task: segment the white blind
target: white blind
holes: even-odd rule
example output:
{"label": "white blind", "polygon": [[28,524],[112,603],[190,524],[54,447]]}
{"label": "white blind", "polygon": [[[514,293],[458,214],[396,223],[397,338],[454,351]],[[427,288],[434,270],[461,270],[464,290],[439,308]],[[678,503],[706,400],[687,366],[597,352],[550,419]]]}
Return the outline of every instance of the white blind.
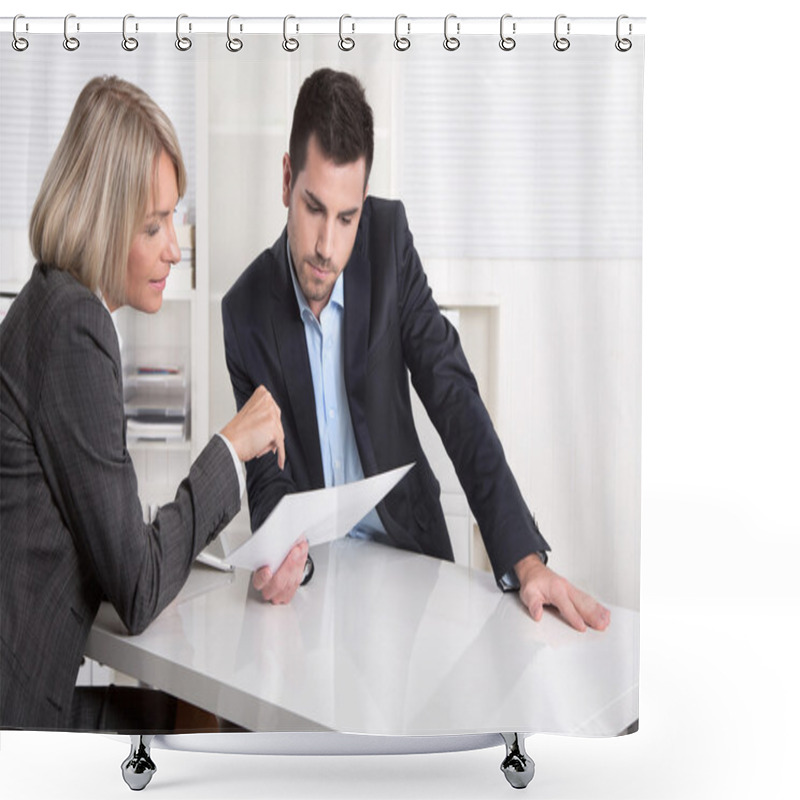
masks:
{"label": "white blind", "polygon": [[614,49],[615,36],[575,36],[567,52],[557,52],[548,36],[524,37],[513,51],[501,52],[496,39],[488,36],[465,40],[457,52],[418,44],[409,51],[403,87],[402,155],[398,175],[400,196],[405,200],[418,247],[430,258],[641,258],[642,37],[627,54]]}
{"label": "white blind", "polygon": [[26,52],[18,53],[9,46],[0,48],[0,212],[4,234],[0,257],[0,272],[5,281],[20,273],[19,248],[10,248],[8,231],[26,232],[31,209],[46,169],[65,127],[78,94],[88,80],[98,75],[115,74],[136,84],[149,93],[171,119],[177,131],[189,175],[189,184],[185,203],[192,215],[194,207],[195,137],[195,69],[193,52],[179,53],[174,45],[174,35],[149,35],[136,51],[127,52],[122,49],[120,35],[100,34],[84,37],[78,50],[69,53],[62,47],[63,35],[36,35]]}

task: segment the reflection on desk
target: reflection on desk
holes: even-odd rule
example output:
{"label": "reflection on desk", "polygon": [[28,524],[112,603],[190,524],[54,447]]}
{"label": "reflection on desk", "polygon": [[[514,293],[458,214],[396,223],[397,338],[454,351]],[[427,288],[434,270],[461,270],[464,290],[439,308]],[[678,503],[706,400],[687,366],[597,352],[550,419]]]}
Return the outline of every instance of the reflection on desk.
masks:
{"label": "reflection on desk", "polygon": [[250,572],[225,574],[197,566],[181,594],[140,636],[128,636],[111,605],[102,604],[87,644],[85,655],[255,731],[325,731],[405,736],[518,731],[604,736],[619,734],[638,718],[639,613],[612,606],[612,622],[606,632],[577,633],[552,612],[535,624],[515,594],[500,594],[490,574],[366,541],[343,539],[314,548],[315,577],[287,606],[266,605],[250,587]]}

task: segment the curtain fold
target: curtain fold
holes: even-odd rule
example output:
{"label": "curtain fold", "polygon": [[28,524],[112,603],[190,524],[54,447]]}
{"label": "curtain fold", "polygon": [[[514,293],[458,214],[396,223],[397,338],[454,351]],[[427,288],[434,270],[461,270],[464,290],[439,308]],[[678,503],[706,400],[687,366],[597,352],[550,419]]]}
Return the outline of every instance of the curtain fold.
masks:
{"label": "curtain fold", "polygon": [[[520,489],[552,549],[551,564],[570,580],[605,603],[638,616],[641,509],[642,143],[644,36],[634,36],[630,51],[619,51],[612,26],[606,35],[575,36],[564,53],[554,48],[552,35],[519,36],[513,51],[499,49],[497,37],[465,37],[455,52],[444,49],[441,35],[416,35],[409,50],[398,52],[390,35],[361,34],[350,52],[342,52],[337,34],[305,36],[296,52],[285,52],[278,36],[249,36],[238,54],[227,50],[225,34],[195,34],[190,51],[177,51],[174,35],[150,34],[135,53],[121,50],[118,34],[85,34],[79,50],[66,53],[59,35],[37,35],[24,54],[0,47],[0,212],[0,286],[5,310],[29,276],[34,261],[27,249],[27,221],[43,175],[80,89],[91,76],[114,73],[144,88],[175,123],[189,172],[189,191],[182,205],[183,219],[193,232],[184,256],[193,266],[186,292],[167,304],[155,320],[123,317],[123,341],[133,364],[159,340],[172,339],[192,384],[190,445],[143,447],[135,456],[144,509],[165,501],[161,489],[175,487],[187,469],[187,459],[236,412],[224,356],[221,299],[252,260],[279,236],[287,220],[281,196],[281,160],[287,148],[295,99],[304,78],[323,65],[350,72],[360,78],[375,114],[376,148],[369,194],[401,200],[436,303],[454,324]],[[422,403],[414,398],[417,429],[441,487],[444,513],[459,565],[480,573],[490,567],[471,508]],[[484,632],[463,650],[464,661],[442,666],[442,683],[452,679],[470,691],[469,662],[491,668],[493,637]],[[431,623],[421,602],[417,627],[406,644],[408,653],[449,630],[447,619]],[[624,656],[632,709],[637,710],[638,624],[632,624]],[[430,723],[413,665],[403,679],[414,692],[413,716]],[[246,507],[222,539],[222,552],[250,531]],[[515,681],[534,681],[535,646],[521,663],[513,660]],[[591,670],[573,664],[583,692],[592,692]],[[586,724],[593,735],[616,735],[635,720],[620,727]],[[377,684],[374,715],[381,733],[387,733]],[[464,732],[454,708],[441,708],[442,718]],[[348,622],[333,615],[318,625],[346,629]],[[250,653],[245,626],[236,627],[241,649]],[[473,599],[456,593],[459,614]],[[509,708],[509,723],[525,728],[524,722]],[[566,629],[552,647],[570,646]],[[403,589],[386,578],[399,598]],[[429,597],[447,590],[438,584]]]}

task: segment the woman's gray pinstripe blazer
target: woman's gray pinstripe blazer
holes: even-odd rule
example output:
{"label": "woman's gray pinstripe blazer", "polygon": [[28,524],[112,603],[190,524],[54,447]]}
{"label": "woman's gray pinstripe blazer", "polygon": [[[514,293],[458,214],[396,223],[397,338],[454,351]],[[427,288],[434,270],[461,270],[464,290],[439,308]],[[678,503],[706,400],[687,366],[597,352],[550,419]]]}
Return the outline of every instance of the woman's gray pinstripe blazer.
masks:
{"label": "woman's gray pinstripe blazer", "polygon": [[110,599],[130,633],[140,632],[181,589],[195,556],[240,509],[238,481],[229,451],[220,437],[213,436],[178,489],[174,502],[163,507],[152,525],[143,522],[135,472],[126,448],[119,345],[110,315],[96,296],[64,271],[37,266],[0,327],[0,727],[69,728],[74,684],[87,637],[101,599]]}

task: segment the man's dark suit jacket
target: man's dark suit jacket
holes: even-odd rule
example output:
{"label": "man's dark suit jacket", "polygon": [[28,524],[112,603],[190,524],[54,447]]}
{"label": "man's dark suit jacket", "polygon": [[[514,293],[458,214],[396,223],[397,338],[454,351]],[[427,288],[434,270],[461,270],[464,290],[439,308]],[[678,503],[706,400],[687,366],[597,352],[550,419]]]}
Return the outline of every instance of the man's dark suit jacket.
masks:
{"label": "man's dark suit jacket", "polygon": [[216,435],[198,456],[172,502],[162,507],[153,525],[144,524],[133,465],[126,446],[119,346],[112,320],[99,298],[64,271],[36,266],[31,278],[12,305],[0,328],[0,727],[67,728],[81,725],[73,705],[74,685],[87,638],[102,597],[109,599],[131,633],[140,632],[180,590],[196,555],[240,508],[238,477],[226,444]]}
{"label": "man's dark suit jacket", "polygon": [[[439,485],[422,450],[412,418],[408,375],[443,441],[481,531],[497,579],[528,553],[549,549],[523,499],[509,467],[453,327],[442,316],[432,296],[400,202],[368,197],[365,202],[353,251],[344,273],[344,368],[347,393],[355,437],[365,477],[414,461],[416,466],[378,506],[379,515],[392,542],[402,548],[450,560],[453,554],[439,497]],[[304,328],[289,271],[286,229],[275,244],[256,258],[225,296],[222,308],[227,363],[238,408],[263,383],[281,408],[287,459],[282,473],[273,454],[247,464],[247,489],[253,530],[264,521],[284,493],[324,487],[324,481],[314,397]]]}

